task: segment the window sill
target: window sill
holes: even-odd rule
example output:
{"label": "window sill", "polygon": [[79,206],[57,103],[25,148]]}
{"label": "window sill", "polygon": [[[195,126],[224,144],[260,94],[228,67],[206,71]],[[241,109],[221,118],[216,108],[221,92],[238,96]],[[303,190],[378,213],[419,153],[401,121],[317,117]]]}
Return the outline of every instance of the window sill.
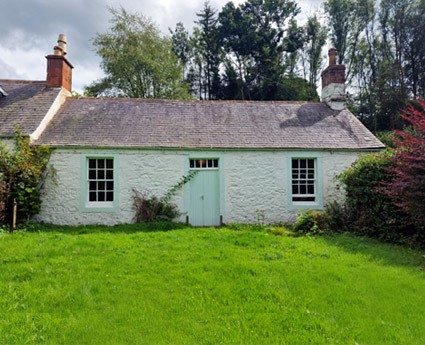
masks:
{"label": "window sill", "polygon": [[113,203],[90,203],[85,205],[85,206],[82,210],[82,212],[93,213],[113,213],[117,212],[117,208],[115,204]]}
{"label": "window sill", "polygon": [[292,202],[290,205],[290,209],[294,210],[315,209],[323,209],[323,207],[320,203],[316,202]]}

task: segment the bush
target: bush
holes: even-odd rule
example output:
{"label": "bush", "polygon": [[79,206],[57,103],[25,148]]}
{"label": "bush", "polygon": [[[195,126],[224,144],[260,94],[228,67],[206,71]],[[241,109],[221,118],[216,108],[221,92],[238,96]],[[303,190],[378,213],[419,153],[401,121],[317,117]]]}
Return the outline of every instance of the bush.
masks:
{"label": "bush", "polygon": [[158,198],[159,197],[153,196],[149,197],[133,189],[134,194],[133,198],[134,204],[134,208],[136,212],[134,219],[136,223],[144,222],[163,221],[172,221],[180,215],[176,205]]}
{"label": "bush", "polygon": [[335,201],[326,205],[323,214],[324,229],[334,232],[344,232],[348,230],[350,226],[348,220],[348,212],[345,204],[339,203]]}
{"label": "bush", "polygon": [[379,155],[373,155],[373,154],[362,156],[337,178],[343,183],[346,193],[345,204],[341,205],[335,204],[328,205],[325,210],[325,216],[327,227],[334,231],[349,231],[358,234],[378,238],[385,241],[403,243],[411,241],[412,238],[416,236],[417,229],[413,224],[408,214],[395,205],[394,198],[379,191],[382,189],[383,184],[388,183],[392,178],[389,170],[392,164],[391,157],[393,157],[394,151],[388,150]]}
{"label": "bush", "polygon": [[6,146],[0,144],[0,221],[6,221],[11,219],[14,199],[18,205],[18,221],[27,221],[34,215],[40,211],[41,203],[41,193],[44,181],[48,173],[54,173],[47,169],[50,156],[50,149],[47,147],[31,145],[29,137],[21,134],[17,129],[15,137],[15,145],[13,150],[9,150]]}
{"label": "bush", "polygon": [[294,225],[293,230],[299,232],[306,234],[319,234],[323,232],[324,226],[324,221],[323,214],[318,211],[306,210],[308,211],[301,211]]}

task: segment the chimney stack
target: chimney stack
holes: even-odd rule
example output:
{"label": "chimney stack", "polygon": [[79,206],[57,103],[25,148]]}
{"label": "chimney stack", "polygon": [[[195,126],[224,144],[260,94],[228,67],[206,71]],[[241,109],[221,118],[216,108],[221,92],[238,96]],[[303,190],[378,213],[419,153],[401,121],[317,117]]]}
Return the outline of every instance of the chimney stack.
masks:
{"label": "chimney stack", "polygon": [[337,52],[335,48],[331,48],[329,51],[329,66],[323,71],[321,75],[322,79],[322,88],[321,97],[323,102],[327,103],[330,108],[334,110],[340,110],[345,109],[345,103],[346,99],[345,94],[345,66],[336,63],[337,61]]}
{"label": "chimney stack", "polygon": [[72,71],[73,67],[70,63],[66,58],[67,50],[67,42],[65,34],[60,34],[58,38],[57,44],[54,48],[54,54],[46,56],[47,62],[47,78],[46,83],[48,87],[62,87],[71,92],[72,88]]}

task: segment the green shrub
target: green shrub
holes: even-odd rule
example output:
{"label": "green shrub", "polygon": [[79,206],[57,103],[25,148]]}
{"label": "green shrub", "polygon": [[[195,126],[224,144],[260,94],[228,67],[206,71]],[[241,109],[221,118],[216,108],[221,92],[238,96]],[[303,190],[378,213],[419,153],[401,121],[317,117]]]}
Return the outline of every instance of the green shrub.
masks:
{"label": "green shrub", "polygon": [[370,154],[362,156],[338,177],[345,187],[346,194],[345,205],[329,205],[326,210],[325,217],[331,229],[335,231],[339,229],[348,231],[393,242],[404,242],[416,234],[416,230],[409,218],[407,214],[395,206],[394,200],[390,197],[380,192],[383,184],[388,182],[391,178],[389,171],[389,167],[391,163],[390,159],[394,151],[388,150],[379,155]]}
{"label": "green shrub", "polygon": [[306,211],[301,211],[294,225],[293,230],[297,232],[308,234],[319,234],[323,231],[324,225],[324,221],[323,214],[319,211],[308,210]]}
{"label": "green shrub", "polygon": [[9,221],[12,217],[13,203],[15,199],[18,207],[18,221],[28,221],[31,217],[39,212],[41,207],[41,193],[46,176],[55,172],[51,169],[47,169],[51,151],[48,147],[31,145],[29,137],[22,134],[17,129],[15,137],[15,144],[13,149],[11,150],[4,145],[0,145],[0,221]]}
{"label": "green shrub", "polygon": [[329,231],[336,232],[343,232],[348,231],[350,227],[349,216],[346,205],[343,203],[339,203],[335,201],[327,204],[323,213],[324,228]]}
{"label": "green shrub", "polygon": [[133,189],[134,194],[133,198],[135,213],[134,221],[137,223],[142,222],[165,221],[172,221],[180,215],[176,205],[169,202],[170,201],[165,201],[155,196],[147,196]]}

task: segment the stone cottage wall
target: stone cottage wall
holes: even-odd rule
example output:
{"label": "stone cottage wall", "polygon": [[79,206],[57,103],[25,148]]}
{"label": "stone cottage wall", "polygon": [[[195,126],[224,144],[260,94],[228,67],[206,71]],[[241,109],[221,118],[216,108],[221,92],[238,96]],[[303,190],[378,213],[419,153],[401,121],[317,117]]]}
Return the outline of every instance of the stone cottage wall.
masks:
{"label": "stone cottage wall", "polygon": [[[341,172],[357,158],[356,152],[280,151],[209,151],[205,152],[193,151],[120,150],[84,150],[56,149],[52,155],[50,162],[56,170],[55,176],[50,176],[46,182],[41,213],[37,216],[37,220],[49,223],[74,225],[85,224],[107,224],[132,223],[134,215],[132,204],[133,189],[152,195],[162,196],[170,188],[178,182],[182,176],[187,174],[189,157],[220,157],[221,204],[223,223],[254,223],[260,220],[269,223],[288,222],[295,219],[298,210],[289,208],[288,201],[289,176],[288,165],[291,157],[302,155],[317,157],[322,163],[323,197],[325,201],[341,198],[342,192],[336,188],[335,176]],[[84,170],[81,166],[83,155],[93,155],[104,154],[118,158],[118,208],[112,212],[86,212],[82,206],[81,181],[84,176]],[[183,213],[186,212],[184,189],[176,194],[173,201]],[[184,213],[180,220],[185,221]]]}

